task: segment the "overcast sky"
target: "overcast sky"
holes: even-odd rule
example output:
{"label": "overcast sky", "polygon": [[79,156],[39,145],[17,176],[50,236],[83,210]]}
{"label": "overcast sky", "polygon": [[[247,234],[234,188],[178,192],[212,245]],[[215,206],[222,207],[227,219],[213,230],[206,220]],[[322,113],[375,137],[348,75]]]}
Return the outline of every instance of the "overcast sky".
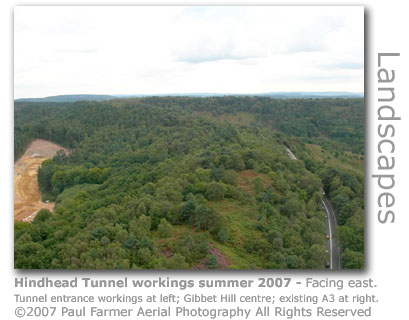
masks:
{"label": "overcast sky", "polygon": [[30,97],[41,97],[63,94],[145,94],[168,93],[252,93],[286,91],[339,91],[364,92],[364,7],[270,7],[15,7],[14,48],[15,98]]}

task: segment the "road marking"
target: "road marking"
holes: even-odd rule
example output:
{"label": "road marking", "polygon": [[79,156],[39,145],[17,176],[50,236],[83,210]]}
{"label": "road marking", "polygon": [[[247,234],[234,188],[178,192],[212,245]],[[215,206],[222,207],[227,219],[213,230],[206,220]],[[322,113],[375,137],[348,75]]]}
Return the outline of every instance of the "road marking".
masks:
{"label": "road marking", "polygon": [[333,269],[332,264],[333,264],[332,259],[333,261],[333,257],[332,250],[333,252],[332,241],[332,233],[331,224],[329,220],[329,211],[326,205],[324,200],[323,199],[321,200],[324,205],[325,209],[327,213],[327,219],[329,228],[330,244],[330,269]]}

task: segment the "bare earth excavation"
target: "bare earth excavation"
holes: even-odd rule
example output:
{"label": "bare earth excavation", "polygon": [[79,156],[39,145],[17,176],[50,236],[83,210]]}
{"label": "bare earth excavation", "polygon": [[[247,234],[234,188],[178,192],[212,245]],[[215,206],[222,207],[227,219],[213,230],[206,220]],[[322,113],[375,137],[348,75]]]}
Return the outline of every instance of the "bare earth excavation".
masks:
{"label": "bare earth excavation", "polygon": [[50,159],[60,150],[67,152],[67,150],[55,144],[45,140],[37,139],[30,144],[22,157],[14,164],[14,220],[21,221],[31,221],[41,209],[45,208],[51,211],[54,207],[54,203],[45,203],[41,201],[41,195],[38,186],[37,178],[38,170],[44,160]]}

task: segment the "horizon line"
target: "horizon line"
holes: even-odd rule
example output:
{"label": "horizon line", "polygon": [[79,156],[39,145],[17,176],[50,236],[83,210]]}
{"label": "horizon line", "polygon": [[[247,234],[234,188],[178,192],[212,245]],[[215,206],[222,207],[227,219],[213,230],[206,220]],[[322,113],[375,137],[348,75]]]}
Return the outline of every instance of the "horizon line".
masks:
{"label": "horizon line", "polygon": [[333,94],[331,95],[342,94],[363,95],[364,97],[364,92],[344,91],[264,91],[266,92],[244,93],[220,92],[183,92],[161,93],[117,93],[113,94],[101,93],[77,93],[57,94],[53,95],[32,97],[33,96],[26,97],[22,97],[14,98],[14,100],[27,99],[42,99],[63,96],[100,96],[125,97],[152,96],[175,96],[198,95],[233,95],[250,96],[272,94],[322,94]]}

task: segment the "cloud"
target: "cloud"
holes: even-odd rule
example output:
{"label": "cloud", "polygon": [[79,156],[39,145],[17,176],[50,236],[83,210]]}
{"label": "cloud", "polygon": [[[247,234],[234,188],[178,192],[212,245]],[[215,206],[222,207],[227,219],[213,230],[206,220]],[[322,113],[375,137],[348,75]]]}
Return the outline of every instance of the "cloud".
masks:
{"label": "cloud", "polygon": [[247,93],[272,91],[363,91],[364,40],[363,35],[363,7],[299,7],[295,6],[199,7],[141,7],[22,7],[15,8],[15,33],[14,50],[16,97],[34,97],[70,93],[103,93],[107,94],[215,92]]}
{"label": "cloud", "polygon": [[176,57],[176,60],[182,62],[193,63],[197,63],[214,62],[224,60],[238,60],[250,58],[252,57],[244,57],[234,56],[233,54],[229,53],[220,54],[220,53],[215,54],[209,53],[202,53],[198,54],[189,54],[183,55]]}
{"label": "cloud", "polygon": [[96,53],[100,50],[96,48],[65,48],[63,49],[57,49],[56,51],[59,53],[76,53],[83,54]]}
{"label": "cloud", "polygon": [[287,48],[286,53],[320,52],[329,50],[328,39],[335,32],[343,28],[345,21],[345,17],[341,16],[330,16],[326,15],[324,16],[320,16],[315,19],[307,20],[306,25],[300,24],[297,29],[296,27],[287,39]]}
{"label": "cloud", "polygon": [[352,62],[347,61],[343,62],[330,64],[327,64],[321,65],[322,68],[327,69],[344,69],[359,70],[364,68],[364,63],[362,62]]}
{"label": "cloud", "polygon": [[192,44],[190,47],[185,48],[182,50],[175,50],[173,53],[176,61],[183,62],[191,63],[195,63],[214,62],[224,60],[243,60],[253,58],[257,56],[250,53],[248,54],[241,52],[235,47],[233,43],[229,43],[227,42],[221,45],[214,45],[211,40],[201,46]]}

